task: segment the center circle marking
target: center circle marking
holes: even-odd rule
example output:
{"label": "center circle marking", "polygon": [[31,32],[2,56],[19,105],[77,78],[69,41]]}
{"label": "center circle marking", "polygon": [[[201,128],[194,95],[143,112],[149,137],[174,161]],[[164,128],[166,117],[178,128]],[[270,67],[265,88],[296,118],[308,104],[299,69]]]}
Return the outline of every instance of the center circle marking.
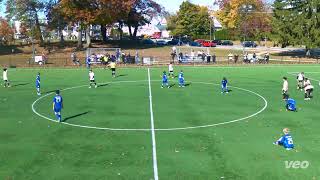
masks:
{"label": "center circle marking", "polygon": [[[193,126],[176,128],[156,128],[153,130],[158,131],[170,131],[183,130],[194,129],[211,127],[229,124],[245,120],[253,117],[256,116],[261,113],[267,108],[268,104],[268,102],[265,97],[253,91],[246,89],[234,86],[229,86],[229,87],[240,90],[248,92],[257,96],[264,101],[264,106],[258,111],[248,116],[224,122],[211,124],[197,126]],[[119,131],[152,131],[152,129],[134,128],[112,128],[102,127],[88,126],[76,124],[65,122],[61,122],[61,124],[68,125],[70,126],[83,128],[100,130]],[[35,106],[40,100],[53,94],[53,92],[51,92],[40,97],[33,102],[31,106],[33,112],[38,116],[53,122],[60,123],[55,120],[48,117],[42,114],[41,114],[35,110]],[[148,80],[139,80],[135,81],[127,81],[109,82],[103,83],[101,84],[105,84],[109,83],[112,84],[129,83],[144,82],[148,82]],[[65,91],[79,88],[88,86],[86,85],[80,85],[82,86],[78,86],[67,88],[60,91]],[[219,84],[203,82],[191,82],[194,84],[216,85],[221,85]],[[156,80],[152,80],[157,82],[159,82]]]}

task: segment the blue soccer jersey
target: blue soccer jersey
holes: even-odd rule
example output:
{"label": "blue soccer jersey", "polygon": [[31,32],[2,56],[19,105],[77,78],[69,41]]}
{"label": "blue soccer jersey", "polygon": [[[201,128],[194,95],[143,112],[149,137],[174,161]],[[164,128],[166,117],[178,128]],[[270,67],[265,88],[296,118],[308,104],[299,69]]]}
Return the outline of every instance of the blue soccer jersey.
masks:
{"label": "blue soccer jersey", "polygon": [[169,82],[168,81],[168,78],[166,74],[163,74],[162,78],[162,82],[165,83]]}
{"label": "blue soccer jersey", "polygon": [[226,87],[228,83],[229,82],[225,79],[224,78],[221,82],[222,87]]}
{"label": "blue soccer jersey", "polygon": [[291,111],[296,111],[296,101],[293,99],[289,98],[287,101],[286,108]]}
{"label": "blue soccer jersey", "polygon": [[282,146],[287,149],[292,149],[294,148],[293,139],[291,136],[292,135],[286,134],[280,138],[277,142],[277,144]]}
{"label": "blue soccer jersey", "polygon": [[37,75],[36,80],[36,88],[40,88],[40,75]]}
{"label": "blue soccer jersey", "polygon": [[56,112],[60,112],[62,108],[63,104],[62,106],[63,101],[62,97],[60,95],[56,95],[53,100],[54,106],[54,111]]}
{"label": "blue soccer jersey", "polygon": [[184,81],[183,73],[182,72],[178,74],[180,75],[177,77],[179,77],[179,81],[182,82]]}

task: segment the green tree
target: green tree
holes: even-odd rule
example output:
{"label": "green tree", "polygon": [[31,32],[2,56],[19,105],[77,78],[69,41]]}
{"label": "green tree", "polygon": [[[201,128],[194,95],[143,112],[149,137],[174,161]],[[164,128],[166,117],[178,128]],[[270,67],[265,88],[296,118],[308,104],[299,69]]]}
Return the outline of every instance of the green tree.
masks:
{"label": "green tree", "polygon": [[61,10],[58,5],[59,5],[60,0],[49,0],[45,7],[46,11],[47,25],[49,30],[53,30],[57,29],[59,33],[60,37],[60,45],[63,46],[64,44],[64,39],[62,31],[68,24],[71,20],[68,18],[63,16],[63,12]]}
{"label": "green tree", "polygon": [[19,20],[19,21],[28,25],[30,29],[34,29],[32,34],[36,37],[33,37],[37,39],[40,41],[40,45],[43,46],[44,44],[43,38],[41,30],[41,23],[39,18],[39,14],[44,11],[44,4],[47,2],[44,0],[7,0],[6,5],[6,16],[8,20]]}
{"label": "green tree", "polygon": [[162,7],[159,4],[152,0],[136,0],[131,7],[125,18],[123,19],[125,24],[128,26],[129,30],[129,34],[131,39],[135,39],[137,34],[137,31],[139,27],[151,22],[151,20],[155,17],[160,15],[164,12]]}
{"label": "green tree", "polygon": [[273,22],[274,33],[277,41],[284,47],[291,45],[305,45],[306,49],[306,54],[309,55],[310,49],[315,48],[320,46],[320,37],[319,39],[320,31],[320,5],[319,0],[296,1],[288,0],[276,0],[273,5],[274,9],[273,19],[272,24]]}
{"label": "green tree", "polygon": [[180,9],[176,15],[171,15],[168,20],[168,30],[171,30],[171,34],[175,36],[181,36],[185,35],[192,36],[204,35],[208,35],[210,31],[210,22],[211,20],[209,15],[208,10],[206,7],[202,7],[191,3],[189,1],[185,1],[180,5]]}

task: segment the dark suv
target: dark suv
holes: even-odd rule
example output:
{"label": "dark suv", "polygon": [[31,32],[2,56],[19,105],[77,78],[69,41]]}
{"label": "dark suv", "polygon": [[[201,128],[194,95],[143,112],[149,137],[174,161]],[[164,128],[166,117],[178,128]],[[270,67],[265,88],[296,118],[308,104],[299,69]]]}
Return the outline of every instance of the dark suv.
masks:
{"label": "dark suv", "polygon": [[258,46],[257,45],[255,42],[251,41],[245,41],[243,42],[242,43],[243,47],[250,47],[254,48]]}

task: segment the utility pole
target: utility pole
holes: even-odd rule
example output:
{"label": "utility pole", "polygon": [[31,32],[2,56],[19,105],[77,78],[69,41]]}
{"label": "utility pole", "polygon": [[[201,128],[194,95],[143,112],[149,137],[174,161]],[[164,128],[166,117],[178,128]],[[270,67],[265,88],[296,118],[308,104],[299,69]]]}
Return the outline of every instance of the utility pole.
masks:
{"label": "utility pole", "polygon": [[[247,17],[248,13],[253,11],[253,6],[249,4],[243,4],[240,9],[241,12],[245,14],[245,20],[247,20]],[[244,39],[243,43],[244,42],[246,41],[247,29],[247,24],[245,24],[244,29]],[[245,47],[243,44],[243,54],[245,54]]]}

